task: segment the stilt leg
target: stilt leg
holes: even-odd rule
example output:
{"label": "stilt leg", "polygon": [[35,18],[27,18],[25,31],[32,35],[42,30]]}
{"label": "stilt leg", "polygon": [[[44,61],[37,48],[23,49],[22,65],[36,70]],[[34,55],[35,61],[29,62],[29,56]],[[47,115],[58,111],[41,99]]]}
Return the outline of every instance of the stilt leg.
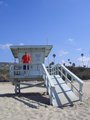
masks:
{"label": "stilt leg", "polygon": [[15,85],[15,94],[20,94],[20,82],[16,82]]}

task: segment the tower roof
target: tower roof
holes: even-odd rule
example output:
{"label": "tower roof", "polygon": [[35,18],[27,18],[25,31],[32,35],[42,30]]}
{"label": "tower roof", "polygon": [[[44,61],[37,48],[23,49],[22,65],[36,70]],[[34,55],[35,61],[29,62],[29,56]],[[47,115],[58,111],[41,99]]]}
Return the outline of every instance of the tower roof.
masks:
{"label": "tower roof", "polygon": [[14,57],[17,58],[18,58],[18,53],[21,51],[29,51],[27,50],[31,51],[29,50],[33,51],[31,50],[37,50],[35,51],[40,50],[42,51],[43,50],[45,54],[45,57],[47,57],[51,50],[53,46],[51,45],[18,45],[16,46],[10,46],[10,48]]}

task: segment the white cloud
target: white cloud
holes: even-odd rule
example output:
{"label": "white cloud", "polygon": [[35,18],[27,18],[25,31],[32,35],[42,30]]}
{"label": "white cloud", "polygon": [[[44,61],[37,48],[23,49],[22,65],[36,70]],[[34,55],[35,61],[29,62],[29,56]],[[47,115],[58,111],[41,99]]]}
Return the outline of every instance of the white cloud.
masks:
{"label": "white cloud", "polygon": [[68,54],[69,54],[69,52],[64,50],[60,50],[59,52],[59,56],[64,56]]}
{"label": "white cloud", "polygon": [[77,58],[77,61],[79,61],[81,65],[82,67],[83,65],[83,64],[87,66],[89,65],[90,67],[89,62],[90,64],[90,57],[88,57],[84,56],[83,58],[81,57]]}
{"label": "white cloud", "polygon": [[19,45],[24,45],[24,43],[20,43]]}
{"label": "white cloud", "polygon": [[[12,46],[14,44],[8,43],[6,44],[0,44],[0,49],[9,49],[11,45]],[[19,45],[24,45],[24,43],[20,43]]]}
{"label": "white cloud", "polygon": [[74,39],[70,38],[67,40],[71,43],[75,42],[74,41]]}
{"label": "white cloud", "polygon": [[9,47],[13,44],[7,43],[9,44],[3,44],[5,45],[0,44],[0,49],[9,49]]}
{"label": "white cloud", "polygon": [[88,62],[90,59],[90,57],[85,57],[85,55],[82,59],[82,57],[77,58],[78,61],[82,62],[83,59],[83,62]]}
{"label": "white cloud", "polygon": [[0,5],[2,5],[4,2],[5,1],[0,1]]}
{"label": "white cloud", "polygon": [[0,1],[0,6],[3,6],[8,7],[8,5],[5,1],[1,0],[3,1]]}
{"label": "white cloud", "polygon": [[66,66],[70,66],[69,62],[67,62],[64,60],[62,60],[61,63],[64,64],[64,62]]}
{"label": "white cloud", "polygon": [[82,48],[77,48],[76,50],[78,51],[82,51]]}

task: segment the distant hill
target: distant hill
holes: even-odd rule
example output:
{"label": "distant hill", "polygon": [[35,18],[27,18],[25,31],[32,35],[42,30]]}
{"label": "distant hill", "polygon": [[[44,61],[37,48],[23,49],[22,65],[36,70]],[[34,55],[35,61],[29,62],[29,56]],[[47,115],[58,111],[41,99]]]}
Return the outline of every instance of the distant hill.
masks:
{"label": "distant hill", "polygon": [[9,69],[11,64],[14,64],[12,63],[4,62],[0,62],[0,81],[9,81]]}
{"label": "distant hill", "polygon": [[0,70],[3,69],[9,69],[10,63],[6,62],[0,62]]}
{"label": "distant hill", "polygon": [[68,69],[76,75],[83,80],[85,80],[90,79],[90,68],[78,67],[67,66]]}

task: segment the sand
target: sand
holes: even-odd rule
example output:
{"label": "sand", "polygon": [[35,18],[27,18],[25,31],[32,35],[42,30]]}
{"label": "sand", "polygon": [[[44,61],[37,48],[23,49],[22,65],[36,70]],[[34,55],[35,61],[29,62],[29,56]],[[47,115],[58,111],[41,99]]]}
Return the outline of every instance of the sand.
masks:
{"label": "sand", "polygon": [[84,91],[83,100],[82,104],[81,102],[74,103],[74,106],[63,107],[61,110],[61,108],[57,108],[50,105],[48,96],[45,94],[43,93],[47,91],[46,90],[45,88],[37,88],[35,87],[21,91],[24,93],[19,96],[15,96],[14,91],[14,86],[13,86],[9,83],[0,83],[0,120],[90,120],[90,81],[88,80],[89,81],[85,81],[84,86]]}

